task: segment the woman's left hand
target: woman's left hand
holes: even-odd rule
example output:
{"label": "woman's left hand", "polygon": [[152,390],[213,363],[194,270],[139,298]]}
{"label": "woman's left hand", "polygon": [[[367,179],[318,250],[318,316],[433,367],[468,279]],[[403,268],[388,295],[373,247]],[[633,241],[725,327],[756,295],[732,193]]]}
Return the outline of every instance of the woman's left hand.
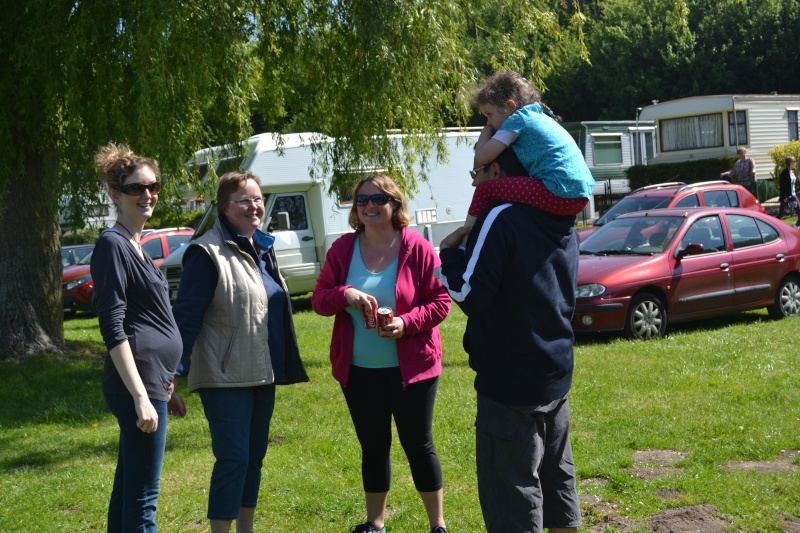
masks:
{"label": "woman's left hand", "polygon": [[168,409],[168,414],[171,415],[181,417],[181,418],[185,416],[187,411],[183,399],[179,396],[177,392],[173,392],[169,400],[167,405]]}
{"label": "woman's left hand", "polygon": [[405,330],[405,323],[401,318],[397,317],[393,317],[392,322],[384,327],[381,336],[384,338],[392,340],[396,340],[404,336]]}

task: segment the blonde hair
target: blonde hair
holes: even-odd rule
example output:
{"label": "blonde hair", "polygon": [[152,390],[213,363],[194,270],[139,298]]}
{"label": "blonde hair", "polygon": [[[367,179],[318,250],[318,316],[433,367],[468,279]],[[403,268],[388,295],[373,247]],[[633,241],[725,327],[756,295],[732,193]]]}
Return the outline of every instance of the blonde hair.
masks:
{"label": "blonde hair", "polygon": [[116,189],[123,185],[126,179],[140,168],[147,167],[151,169],[157,180],[161,177],[158,162],[153,159],[138,156],[126,144],[118,144],[110,143],[98,150],[94,158],[95,165],[106,184],[109,188]]}
{"label": "blonde hair", "polygon": [[392,222],[394,229],[401,229],[408,226],[409,223],[413,218],[409,213],[406,199],[402,192],[396,184],[388,175],[381,173],[377,173],[368,176],[364,178],[354,187],[352,197],[353,201],[348,221],[350,226],[358,232],[364,231],[364,225],[360,220],[358,216],[357,196],[361,187],[366,183],[370,183],[391,198],[391,203],[393,211],[392,216]]}

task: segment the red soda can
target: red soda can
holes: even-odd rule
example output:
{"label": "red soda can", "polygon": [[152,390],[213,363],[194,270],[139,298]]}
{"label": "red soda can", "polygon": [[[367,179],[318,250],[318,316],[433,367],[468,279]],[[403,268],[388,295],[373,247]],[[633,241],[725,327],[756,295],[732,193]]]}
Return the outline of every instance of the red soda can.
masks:
{"label": "red soda can", "polygon": [[370,306],[370,312],[364,307],[362,307],[362,313],[364,317],[366,329],[375,329],[377,326],[377,319],[376,310],[374,306]]}
{"label": "red soda can", "polygon": [[394,316],[392,308],[386,307],[380,307],[377,311],[377,324],[378,332],[380,336],[389,336],[385,334],[385,327],[391,323]]}

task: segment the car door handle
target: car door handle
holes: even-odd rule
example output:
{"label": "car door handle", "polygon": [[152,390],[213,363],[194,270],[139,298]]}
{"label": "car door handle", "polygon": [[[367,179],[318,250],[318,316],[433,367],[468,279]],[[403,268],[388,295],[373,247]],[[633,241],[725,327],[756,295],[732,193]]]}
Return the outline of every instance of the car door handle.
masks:
{"label": "car door handle", "polygon": [[313,237],[311,236],[305,236],[300,240],[304,241],[308,241],[313,240]]}
{"label": "car door handle", "polygon": [[776,255],[776,259],[779,260],[781,260],[785,258],[784,254],[780,253]]}
{"label": "car door handle", "polygon": [[727,263],[723,263],[721,264],[720,265],[720,269],[724,270],[729,268],[729,264]]}

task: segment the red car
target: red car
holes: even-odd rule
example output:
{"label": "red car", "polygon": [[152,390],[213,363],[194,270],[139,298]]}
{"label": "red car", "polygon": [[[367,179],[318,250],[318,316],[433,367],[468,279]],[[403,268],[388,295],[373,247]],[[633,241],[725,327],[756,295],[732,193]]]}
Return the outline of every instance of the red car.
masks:
{"label": "red car", "polygon": [[777,219],[754,211],[730,208],[703,208],[681,209],[672,208],[625,214],[604,225],[581,243],[576,307],[572,323],[575,332],[621,330],[630,338],[647,340],[664,334],[669,324],[745,310],[766,307],[773,318],[800,315],[800,232]]}
{"label": "red car", "polygon": [[765,209],[755,197],[744,187],[722,180],[696,183],[688,185],[681,182],[674,182],[651,185],[637,189],[620,200],[609,209],[589,227],[579,231],[579,236],[582,241],[606,223],[625,213],[661,208],[676,207],[739,207],[763,213]]}
{"label": "red car", "polygon": [[[62,290],[64,311],[71,312],[92,310],[91,297],[93,286],[90,270],[91,260],[91,253],[75,265],[64,268],[62,276]],[[157,230],[145,230],[141,237],[141,244],[143,251],[149,255],[158,267],[164,259],[189,241],[194,232],[192,228],[170,228]]]}

